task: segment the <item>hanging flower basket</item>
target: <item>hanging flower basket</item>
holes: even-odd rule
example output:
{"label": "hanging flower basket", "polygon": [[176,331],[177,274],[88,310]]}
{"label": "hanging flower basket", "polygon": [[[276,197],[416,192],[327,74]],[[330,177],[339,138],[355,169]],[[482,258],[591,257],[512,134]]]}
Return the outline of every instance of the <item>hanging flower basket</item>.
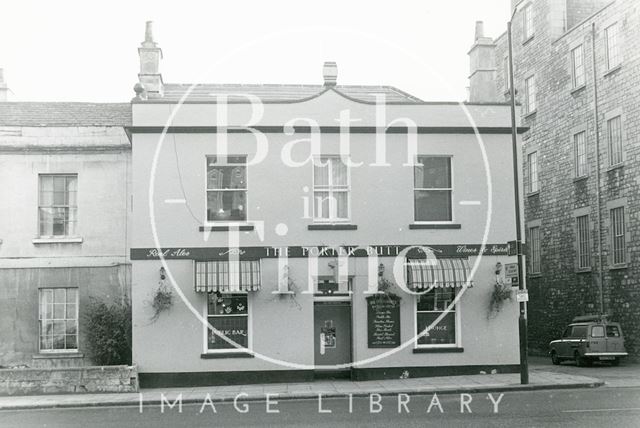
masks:
{"label": "hanging flower basket", "polygon": [[154,312],[151,318],[151,321],[154,322],[158,319],[161,313],[166,310],[169,310],[173,303],[173,294],[170,288],[162,281],[161,281],[159,286],[155,292],[151,304],[152,308]]}

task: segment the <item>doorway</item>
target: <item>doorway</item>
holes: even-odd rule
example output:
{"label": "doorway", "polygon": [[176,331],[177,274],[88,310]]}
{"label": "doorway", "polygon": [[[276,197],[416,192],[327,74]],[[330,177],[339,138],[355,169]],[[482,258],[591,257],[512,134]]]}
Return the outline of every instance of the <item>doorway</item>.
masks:
{"label": "doorway", "polygon": [[314,305],[314,362],[316,366],[315,378],[345,378],[350,376],[350,367],[336,369],[335,365],[347,364],[351,362],[352,356],[351,306],[351,301],[316,301]]}

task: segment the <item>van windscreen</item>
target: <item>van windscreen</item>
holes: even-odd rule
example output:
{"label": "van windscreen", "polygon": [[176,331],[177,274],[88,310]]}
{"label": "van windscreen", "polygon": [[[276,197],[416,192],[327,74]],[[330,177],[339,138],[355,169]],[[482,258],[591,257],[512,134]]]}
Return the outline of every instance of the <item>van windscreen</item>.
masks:
{"label": "van windscreen", "polygon": [[587,334],[587,326],[585,325],[580,325],[578,326],[573,326],[572,335],[572,337],[577,338],[585,338]]}

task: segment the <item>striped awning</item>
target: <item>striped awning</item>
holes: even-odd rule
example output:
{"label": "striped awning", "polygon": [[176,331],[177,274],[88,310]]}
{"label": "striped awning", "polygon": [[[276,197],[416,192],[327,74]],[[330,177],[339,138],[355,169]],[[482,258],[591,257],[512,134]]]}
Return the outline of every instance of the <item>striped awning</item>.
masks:
{"label": "striped awning", "polygon": [[461,258],[440,258],[436,259],[408,259],[406,264],[407,268],[407,284],[410,289],[421,289],[436,288],[472,286],[472,281],[468,282],[470,269],[467,259]]}
{"label": "striped awning", "polygon": [[256,291],[260,289],[261,283],[260,260],[243,260],[241,261],[196,261],[195,274],[195,292],[225,292]]}

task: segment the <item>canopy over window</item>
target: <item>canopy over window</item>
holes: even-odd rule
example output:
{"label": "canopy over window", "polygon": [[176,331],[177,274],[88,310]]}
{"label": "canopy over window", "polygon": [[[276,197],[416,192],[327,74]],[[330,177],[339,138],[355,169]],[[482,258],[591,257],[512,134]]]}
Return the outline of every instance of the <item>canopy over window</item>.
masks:
{"label": "canopy over window", "polygon": [[196,261],[195,292],[225,292],[256,291],[260,289],[261,279],[260,264],[260,260],[245,260],[243,261],[206,261],[204,262]]}
{"label": "canopy over window", "polygon": [[408,259],[406,264],[407,268],[407,284],[410,289],[421,289],[472,286],[472,281],[468,281],[469,277],[470,269],[467,259],[461,258],[441,258],[437,259]]}

